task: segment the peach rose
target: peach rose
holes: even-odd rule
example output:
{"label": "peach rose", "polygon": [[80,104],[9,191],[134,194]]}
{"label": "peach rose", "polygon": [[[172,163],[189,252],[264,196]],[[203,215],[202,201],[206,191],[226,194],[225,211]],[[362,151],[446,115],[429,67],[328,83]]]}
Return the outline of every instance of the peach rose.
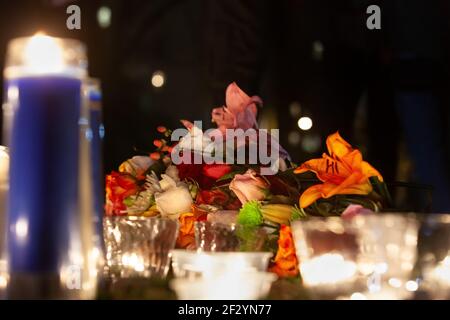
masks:
{"label": "peach rose", "polygon": [[254,200],[264,200],[267,195],[269,188],[269,184],[261,177],[257,177],[255,170],[250,169],[244,174],[236,174],[231,182],[229,187],[235,194],[243,205],[244,204],[249,201]]}

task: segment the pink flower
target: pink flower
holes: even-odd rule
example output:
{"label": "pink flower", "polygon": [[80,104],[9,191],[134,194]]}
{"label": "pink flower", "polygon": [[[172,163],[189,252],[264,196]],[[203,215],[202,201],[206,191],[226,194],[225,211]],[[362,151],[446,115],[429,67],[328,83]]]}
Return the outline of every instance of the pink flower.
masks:
{"label": "pink flower", "polygon": [[348,206],[341,215],[342,218],[345,219],[350,219],[358,215],[363,214],[368,214],[373,213],[372,211],[360,205],[358,205],[352,204]]}
{"label": "pink flower", "polygon": [[257,128],[257,123],[256,119],[257,113],[257,104],[262,105],[262,100],[256,96],[249,97],[246,93],[239,88],[235,82],[233,82],[227,87],[226,94],[226,106],[212,109],[212,121],[216,123],[220,131],[224,134],[226,129],[231,129],[240,128],[244,130],[252,128]]}
{"label": "pink flower", "polygon": [[235,175],[229,186],[230,190],[232,190],[241,202],[243,204],[249,201],[254,200],[264,200],[267,194],[269,189],[269,185],[263,178],[256,176],[256,172],[250,169],[244,174],[239,174]]}

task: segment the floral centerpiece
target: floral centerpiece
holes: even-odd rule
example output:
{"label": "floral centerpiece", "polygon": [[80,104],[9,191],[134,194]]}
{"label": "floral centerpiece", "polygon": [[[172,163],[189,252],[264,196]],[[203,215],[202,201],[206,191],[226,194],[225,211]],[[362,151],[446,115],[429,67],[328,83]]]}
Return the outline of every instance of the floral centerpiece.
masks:
{"label": "floral centerpiece", "polygon": [[[106,177],[106,216],[159,216],[179,221],[180,226],[177,247],[195,249],[194,225],[195,221],[207,221],[225,224],[238,224],[251,228],[264,228],[269,231],[268,246],[275,252],[270,270],[281,276],[298,276],[298,262],[295,253],[290,225],[292,221],[305,218],[309,215],[340,215],[349,216],[360,213],[364,209],[378,211],[388,204],[389,198],[381,174],[363,160],[360,151],[351,147],[338,133],[330,135],[327,140],[328,154],[324,154],[321,159],[312,159],[297,167],[292,163],[288,154],[278,143],[277,132],[258,128],[256,119],[258,107],[262,105],[262,100],[256,96],[250,97],[233,82],[226,90],[226,106],[212,109],[212,120],[218,127],[204,131],[199,123],[182,120],[184,128],[171,131],[164,127],[156,128],[162,138],[154,140],[156,150],[146,155],[135,156],[121,164],[118,169]],[[320,180],[314,181],[308,177],[312,172]]]}

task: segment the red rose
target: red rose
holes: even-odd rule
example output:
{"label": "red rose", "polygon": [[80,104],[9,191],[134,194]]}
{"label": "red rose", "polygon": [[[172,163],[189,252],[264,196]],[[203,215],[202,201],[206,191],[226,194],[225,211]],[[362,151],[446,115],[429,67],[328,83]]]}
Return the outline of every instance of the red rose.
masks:
{"label": "red rose", "polygon": [[176,165],[179,173],[179,177],[181,180],[188,179],[192,179],[196,181],[198,181],[201,176],[202,172],[202,165],[200,164],[188,164],[183,163]]}
{"label": "red rose", "polygon": [[[179,176],[181,180],[187,179],[191,179],[197,182],[202,189],[209,189],[213,186],[217,179],[221,178],[224,175],[231,172],[231,166],[224,164],[190,164],[182,163],[177,165]],[[193,160],[193,154],[191,158]]]}
{"label": "red rose", "polygon": [[219,189],[214,189],[216,190],[201,190],[197,196],[196,203],[199,204],[218,205],[223,206],[229,199],[229,197],[226,193]]}
{"label": "red rose", "polygon": [[212,178],[216,180],[231,172],[231,166],[230,166],[226,164],[205,164],[202,169],[202,173],[208,177]]}

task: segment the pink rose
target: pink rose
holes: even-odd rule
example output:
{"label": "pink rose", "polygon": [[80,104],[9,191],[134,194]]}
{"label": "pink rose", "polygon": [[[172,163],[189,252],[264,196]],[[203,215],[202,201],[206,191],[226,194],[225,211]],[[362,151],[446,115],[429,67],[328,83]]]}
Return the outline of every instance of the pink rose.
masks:
{"label": "pink rose", "polygon": [[244,130],[252,128],[257,128],[257,123],[256,119],[257,113],[257,104],[262,105],[262,100],[256,96],[249,97],[246,93],[239,88],[235,82],[233,82],[227,87],[226,94],[226,106],[218,108],[214,108],[212,112],[212,121],[216,123],[220,131],[224,134],[226,129],[231,129],[240,128]]}
{"label": "pink rose", "polygon": [[351,219],[356,216],[362,214],[369,214],[374,212],[360,205],[358,205],[352,204],[348,206],[341,215],[342,218],[345,219]]}
{"label": "pink rose", "polygon": [[249,201],[254,200],[264,200],[267,194],[269,189],[269,185],[263,178],[256,176],[256,172],[250,169],[244,174],[239,174],[235,175],[229,186],[230,190],[232,190],[241,202],[243,204]]}

